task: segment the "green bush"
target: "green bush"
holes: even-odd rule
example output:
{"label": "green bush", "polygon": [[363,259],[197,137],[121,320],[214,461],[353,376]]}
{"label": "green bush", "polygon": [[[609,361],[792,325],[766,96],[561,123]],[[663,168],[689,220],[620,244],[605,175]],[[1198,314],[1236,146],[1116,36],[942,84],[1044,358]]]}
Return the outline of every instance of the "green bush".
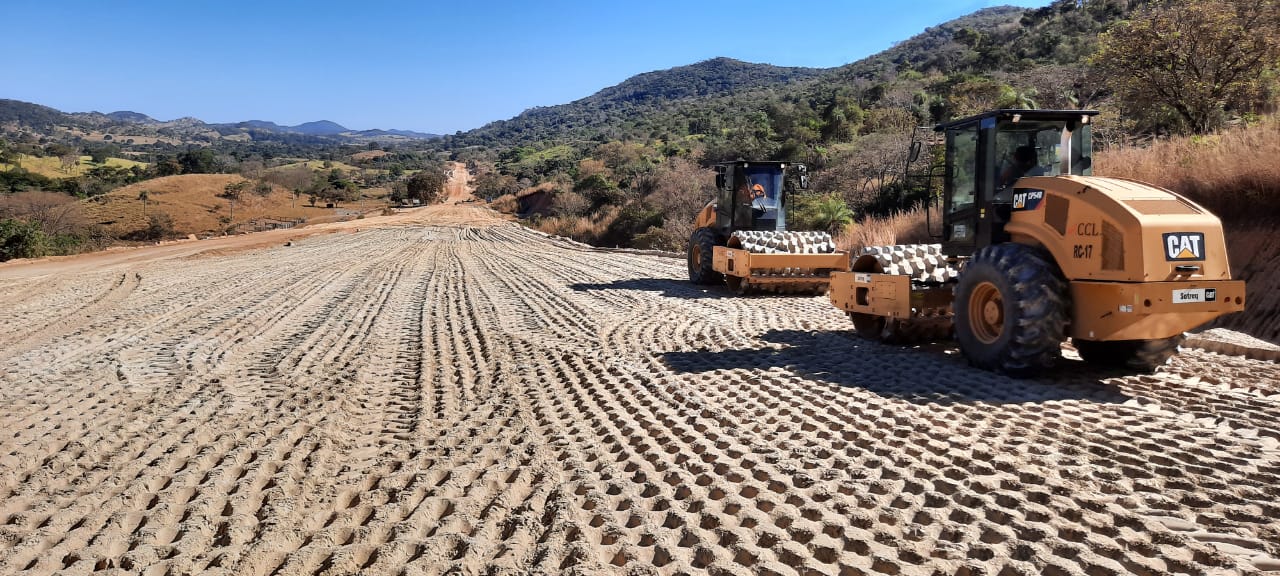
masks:
{"label": "green bush", "polygon": [[688,238],[664,227],[654,227],[649,228],[644,232],[636,236],[633,241],[633,247],[641,249],[658,250],[673,252],[683,252],[687,246]]}
{"label": "green bush", "polygon": [[153,240],[159,240],[174,233],[174,223],[172,218],[169,214],[162,212],[154,212],[148,216],[149,223],[145,231],[147,238]]}
{"label": "green bush", "polygon": [[788,214],[788,230],[816,230],[825,231],[836,234],[853,221],[854,214],[839,195],[833,193],[820,195],[810,194],[794,195]]}
{"label": "green bush", "polygon": [[600,240],[601,245],[608,246],[631,246],[636,236],[648,231],[652,228],[662,226],[664,218],[662,213],[639,202],[631,202],[622,209],[617,217],[606,229]]}
{"label": "green bush", "polygon": [[0,261],[4,261],[17,258],[36,258],[46,255],[48,248],[48,238],[41,229],[38,224],[15,219],[0,220]]}
{"label": "green bush", "polygon": [[84,238],[69,234],[48,234],[43,231],[38,223],[11,218],[0,220],[0,262],[17,258],[37,258],[52,255],[63,255],[77,252],[84,242]]}

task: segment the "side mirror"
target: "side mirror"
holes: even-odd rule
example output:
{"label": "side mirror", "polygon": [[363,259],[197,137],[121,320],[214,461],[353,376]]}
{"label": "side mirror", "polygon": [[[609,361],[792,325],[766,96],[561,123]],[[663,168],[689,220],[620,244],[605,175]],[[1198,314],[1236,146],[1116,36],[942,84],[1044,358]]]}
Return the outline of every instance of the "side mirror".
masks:
{"label": "side mirror", "polygon": [[909,155],[908,163],[913,163],[918,159],[922,146],[922,142],[918,141],[914,141],[911,145]]}
{"label": "side mirror", "polygon": [[723,190],[726,186],[725,181],[726,180],[724,172],[718,172],[716,175],[716,185],[717,189]]}

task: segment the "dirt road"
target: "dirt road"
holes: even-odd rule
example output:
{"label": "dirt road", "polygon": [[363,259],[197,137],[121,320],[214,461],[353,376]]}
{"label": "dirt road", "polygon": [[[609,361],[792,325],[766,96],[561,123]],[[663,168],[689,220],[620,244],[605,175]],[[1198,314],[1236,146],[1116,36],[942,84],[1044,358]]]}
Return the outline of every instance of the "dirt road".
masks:
{"label": "dirt road", "polygon": [[1163,375],[1133,376],[1095,370],[1073,359],[1054,377],[1022,382],[970,369],[950,346],[904,349],[858,341],[846,319],[821,297],[738,298],[688,285],[680,260],[595,251],[551,240],[464,204],[360,221],[359,228],[236,253],[146,255],[94,265],[40,263],[6,267],[0,280],[0,490],[0,574],[443,574],[607,573],[826,574],[1223,574],[1280,568],[1280,365],[1189,350]]}

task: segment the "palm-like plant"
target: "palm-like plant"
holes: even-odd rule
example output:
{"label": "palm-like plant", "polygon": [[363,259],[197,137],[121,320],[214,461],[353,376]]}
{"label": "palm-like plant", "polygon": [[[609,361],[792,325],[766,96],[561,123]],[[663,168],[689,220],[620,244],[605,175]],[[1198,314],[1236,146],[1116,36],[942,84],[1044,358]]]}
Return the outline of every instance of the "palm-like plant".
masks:
{"label": "palm-like plant", "polygon": [[818,227],[825,230],[834,235],[838,233],[852,222],[854,215],[843,199],[833,194],[819,198],[814,206],[814,224]]}

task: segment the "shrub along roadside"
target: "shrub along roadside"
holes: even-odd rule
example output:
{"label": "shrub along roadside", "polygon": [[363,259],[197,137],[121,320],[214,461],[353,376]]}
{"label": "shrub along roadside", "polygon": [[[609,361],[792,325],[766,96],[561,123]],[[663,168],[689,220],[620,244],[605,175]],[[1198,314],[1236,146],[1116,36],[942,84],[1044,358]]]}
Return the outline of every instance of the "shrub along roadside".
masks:
{"label": "shrub along roadside", "polygon": [[77,252],[85,242],[85,238],[71,234],[46,234],[38,223],[13,218],[0,219],[0,262],[18,258],[36,258],[53,255],[64,255]]}

